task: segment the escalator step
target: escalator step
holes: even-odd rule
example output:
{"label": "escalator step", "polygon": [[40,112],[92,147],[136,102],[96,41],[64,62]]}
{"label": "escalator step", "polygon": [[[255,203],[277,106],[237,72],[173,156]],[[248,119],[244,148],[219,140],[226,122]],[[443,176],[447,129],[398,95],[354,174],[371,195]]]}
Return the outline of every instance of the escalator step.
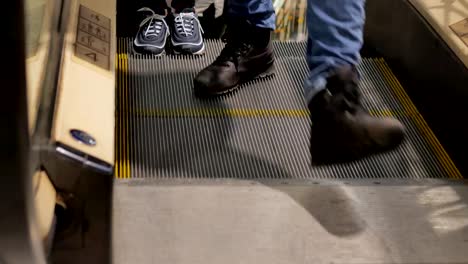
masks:
{"label": "escalator step", "polygon": [[207,54],[201,57],[171,56],[156,57],[131,54],[131,39],[120,38],[117,58],[116,151],[115,177],[119,178],[198,179],[207,178],[262,179],[309,179],[388,178],[418,179],[427,178],[463,178],[383,59],[365,58],[359,69],[363,79],[361,87],[364,95],[364,104],[375,116],[395,116],[408,127],[408,137],[403,146],[396,151],[378,155],[353,163],[332,166],[312,167],[310,163],[309,142],[310,121],[303,96],[302,83],[307,74],[307,65],[304,57],[306,44],[301,42],[274,42],[277,60],[275,76],[262,80],[253,81],[248,86],[231,95],[208,101],[197,100],[192,93],[192,79],[198,71],[213,61],[222,48],[222,43],[217,41],[207,41]]}

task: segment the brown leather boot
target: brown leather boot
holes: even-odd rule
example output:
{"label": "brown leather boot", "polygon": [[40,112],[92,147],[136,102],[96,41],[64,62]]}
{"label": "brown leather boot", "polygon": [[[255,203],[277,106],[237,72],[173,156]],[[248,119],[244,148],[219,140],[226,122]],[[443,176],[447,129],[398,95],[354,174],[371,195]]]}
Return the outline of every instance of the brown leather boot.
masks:
{"label": "brown leather boot", "polygon": [[194,79],[194,85],[195,95],[202,97],[207,97],[221,95],[231,92],[237,88],[242,84],[257,78],[267,76],[273,74],[274,60],[272,45],[270,40],[271,30],[267,29],[259,28],[249,24],[245,21],[231,21],[228,25],[228,31],[225,37],[226,45],[216,60],[210,65],[201,71]]}
{"label": "brown leather boot", "polygon": [[359,77],[355,68],[349,67],[344,67],[336,70],[327,80],[327,86],[325,90],[317,94],[309,104],[309,108],[313,125],[311,131],[311,142],[312,164],[323,164],[340,163],[358,160],[370,155],[394,149],[400,145],[404,138],[404,126],[397,120],[393,118],[380,118],[371,116],[362,106],[360,101],[361,97],[358,87]]}

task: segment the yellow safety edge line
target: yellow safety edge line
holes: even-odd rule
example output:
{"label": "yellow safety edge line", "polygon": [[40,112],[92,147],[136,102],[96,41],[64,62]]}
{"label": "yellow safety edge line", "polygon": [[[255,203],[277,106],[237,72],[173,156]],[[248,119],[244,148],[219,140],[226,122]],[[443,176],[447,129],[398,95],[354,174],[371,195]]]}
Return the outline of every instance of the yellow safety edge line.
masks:
{"label": "yellow safety edge line", "polygon": [[[115,137],[115,155],[114,176],[118,178],[119,179],[122,166],[121,144],[122,144],[121,140],[120,139],[121,133],[120,131],[121,127],[120,122],[122,122],[122,119],[116,114]],[[116,55],[116,81],[116,91],[115,91],[117,95],[116,98],[121,98],[120,94],[121,84],[121,80],[120,82],[121,75],[119,74],[120,64],[120,44],[121,40],[119,38],[117,45],[117,49],[118,51]],[[120,105],[120,102],[117,103]]]}
{"label": "yellow safety edge line", "polygon": [[[451,159],[444,149],[441,144],[424,119],[421,114],[417,114],[414,119],[415,123],[420,131],[434,151],[437,157],[448,174],[450,178],[457,179],[463,179],[463,177],[456,167]],[[399,99],[403,101],[405,106],[417,111],[415,106],[411,101],[399,82],[396,78],[391,72],[389,67],[384,60],[381,60],[382,65],[386,70],[386,75],[391,83],[396,92]]]}
{"label": "yellow safety edge line", "polygon": [[130,110],[130,114],[141,116],[152,117],[283,117],[306,117],[309,115],[307,111],[302,109],[298,110],[292,109],[291,110],[285,109],[236,109],[214,108],[189,108],[187,109],[140,109]]}
{"label": "yellow safety edge line", "polygon": [[417,127],[426,140],[432,148],[435,154],[441,163],[443,167],[448,174],[451,179],[463,179],[462,175],[431,129],[417,109],[404,89],[401,84],[397,79],[384,59],[380,58],[381,59],[376,59],[379,67],[385,78],[390,85],[394,92],[396,96],[402,104],[405,109],[405,111],[418,114],[413,115],[413,119]]}
{"label": "yellow safety edge line", "polygon": [[[130,158],[129,160],[130,154],[131,142],[129,138],[129,116],[125,114],[124,121],[125,119],[125,124],[124,128],[125,134],[123,137],[126,143],[125,146],[125,157],[124,161],[126,162],[126,168],[125,173],[122,178],[129,178],[131,177],[131,173]],[[128,94],[129,94],[128,88],[129,90],[128,83],[128,61],[127,54],[123,54],[122,58],[123,60],[123,68],[124,84],[124,88],[125,96],[124,94],[125,106],[125,110],[129,108],[129,98]]]}
{"label": "yellow safety edge line", "polygon": [[[121,145],[122,143],[120,139],[121,133],[120,131],[121,127],[120,122],[122,122],[122,119],[117,114],[116,116],[115,135],[116,141],[115,148],[116,146],[115,154],[116,152],[115,161],[114,174],[116,177],[120,177],[121,167],[122,169],[122,164]],[[121,76],[118,72],[120,68],[120,56],[119,52],[116,56],[116,66],[117,82],[116,91],[117,97],[115,98],[121,98],[120,93],[121,86],[121,82],[120,80]],[[120,43],[118,43],[118,50],[120,47]],[[120,102],[118,102],[119,104],[120,106]]]}
{"label": "yellow safety edge line", "polygon": [[[121,115],[116,115],[118,119],[117,122],[116,130],[118,134],[116,135],[118,141],[117,148],[116,166],[115,175],[117,178],[121,178],[125,167],[125,161],[123,153],[123,147],[124,141],[122,137],[123,133],[122,128],[122,124],[124,120]],[[117,67],[116,71],[117,75],[117,88],[116,93],[118,93],[119,102],[119,106],[122,105],[121,101],[123,97],[121,93],[122,91],[122,74],[120,74],[122,67],[122,56],[120,52],[118,52],[117,57]],[[119,51],[122,49],[121,44],[122,40],[119,40],[118,47]]]}
{"label": "yellow safety edge line", "polygon": [[126,114],[128,107],[128,78],[127,80],[128,64],[127,55],[120,51],[124,48],[121,46],[123,41],[119,41],[119,51],[117,55],[117,92],[119,95],[120,101],[119,103],[122,110],[121,112],[116,114],[116,118],[118,119],[116,129],[117,133],[116,137],[118,141],[116,145],[117,149],[116,162],[114,171],[117,178],[121,179],[130,178],[131,173],[130,168],[129,154],[130,142],[128,136],[129,135],[128,114]]}
{"label": "yellow safety edge line", "polygon": [[[252,117],[297,117],[301,118],[305,117],[309,117],[309,111],[302,109],[237,109],[215,108],[177,108],[175,109],[130,109],[129,113],[133,115],[148,117],[188,117]],[[369,110],[370,114],[377,116],[386,116],[409,117],[418,113],[394,110]]]}

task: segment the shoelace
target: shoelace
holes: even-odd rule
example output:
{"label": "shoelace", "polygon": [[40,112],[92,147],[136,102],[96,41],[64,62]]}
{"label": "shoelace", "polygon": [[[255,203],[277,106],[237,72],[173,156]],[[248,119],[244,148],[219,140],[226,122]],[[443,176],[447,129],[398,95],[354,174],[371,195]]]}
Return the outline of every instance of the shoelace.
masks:
{"label": "shoelace", "polygon": [[226,45],[218,57],[215,62],[215,64],[220,65],[224,65],[228,62],[233,62],[236,66],[237,68],[238,62],[238,58],[245,54],[251,47],[251,45],[246,42],[238,40],[232,35],[229,31],[223,40],[226,44]]}
{"label": "shoelace", "polygon": [[199,25],[202,32],[203,32],[203,30],[200,25],[199,21],[194,12],[180,12],[175,18],[175,23],[177,31],[183,35],[184,36],[192,36],[194,33],[195,28],[194,27],[194,21],[197,21],[198,25]]}
{"label": "shoelace", "polygon": [[155,13],[152,9],[145,7],[142,8],[137,11],[142,12],[150,12],[151,16],[146,17],[140,24],[140,27],[144,26],[147,22],[149,24],[148,25],[144,33],[145,37],[150,36],[154,36],[158,37],[161,32],[163,27],[163,21],[165,17],[161,15]]}

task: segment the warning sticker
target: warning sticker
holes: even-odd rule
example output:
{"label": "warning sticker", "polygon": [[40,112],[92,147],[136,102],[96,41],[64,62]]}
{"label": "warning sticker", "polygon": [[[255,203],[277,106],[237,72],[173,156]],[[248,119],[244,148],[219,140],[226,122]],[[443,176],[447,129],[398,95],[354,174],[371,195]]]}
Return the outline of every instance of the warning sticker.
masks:
{"label": "warning sticker", "polygon": [[76,40],[75,55],[80,58],[85,60],[99,67],[109,70],[110,68],[110,38],[111,21],[109,18],[97,13],[86,7],[81,5],[80,8]]}
{"label": "warning sticker", "polygon": [[76,48],[76,52],[79,56],[81,58],[95,65],[105,69],[109,69],[109,60],[108,56],[106,56],[94,50],[88,48],[81,45],[77,45]]}
{"label": "warning sticker", "polygon": [[459,38],[468,46],[468,18],[451,25],[450,27]]}

